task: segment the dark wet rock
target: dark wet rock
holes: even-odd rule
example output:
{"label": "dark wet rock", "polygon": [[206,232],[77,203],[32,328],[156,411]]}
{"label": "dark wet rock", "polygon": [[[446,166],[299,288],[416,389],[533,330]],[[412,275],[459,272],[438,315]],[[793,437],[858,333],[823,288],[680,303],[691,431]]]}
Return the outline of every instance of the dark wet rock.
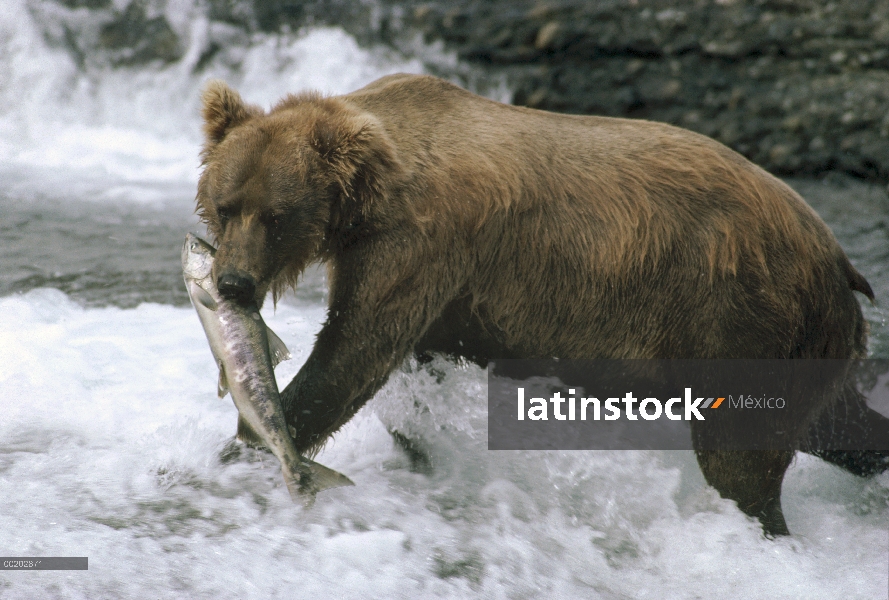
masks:
{"label": "dark wet rock", "polygon": [[208,16],[211,21],[239,26],[245,28],[250,28],[255,27],[254,11],[251,5],[241,0],[209,0],[208,5]]}
{"label": "dark wet rock", "polygon": [[99,34],[99,44],[109,52],[111,62],[115,64],[139,64],[158,60],[164,62],[174,62],[183,56],[184,49],[177,35],[163,15],[148,17],[143,2],[132,2],[112,20],[102,27]]}
{"label": "dark wet rock", "polygon": [[[200,69],[228,45],[258,32],[293,32],[316,25],[340,25],[365,46],[384,44],[411,55],[418,37],[428,43],[439,42],[461,59],[459,64],[426,56],[429,72],[452,78],[483,92],[504,79],[513,91],[513,102],[547,110],[658,120],[689,128],[720,140],[778,174],[815,174],[837,169],[862,177],[889,182],[889,0],[596,0],[209,0],[198,7],[210,20],[209,43],[196,67]],[[89,61],[95,46],[114,64],[175,61],[184,54],[186,32],[175,32],[162,13],[149,13],[143,0],[127,4],[105,0],[54,0],[73,16],[88,10],[96,16],[91,22],[73,17],[62,26],[46,26],[47,38],[70,49],[80,62]]]}
{"label": "dark wet rock", "polygon": [[864,0],[853,4],[823,0],[726,0],[719,3],[700,0],[604,0],[594,3],[564,0],[545,2],[485,2],[465,0],[454,2],[397,3],[403,11],[402,28],[422,33],[427,42],[440,40],[461,59],[493,75],[505,75],[514,91],[514,103],[550,110],[649,119],[672,123],[713,136],[778,174],[818,174],[834,168],[881,181],[889,178],[889,0]]}
{"label": "dark wet rock", "polygon": [[308,21],[307,3],[301,0],[264,0],[253,4],[257,26],[262,30],[273,31],[277,30],[284,25],[298,28]]}
{"label": "dark wet rock", "polygon": [[74,9],[79,8],[97,9],[108,8],[112,5],[112,0],[59,0],[59,3],[68,8]]}

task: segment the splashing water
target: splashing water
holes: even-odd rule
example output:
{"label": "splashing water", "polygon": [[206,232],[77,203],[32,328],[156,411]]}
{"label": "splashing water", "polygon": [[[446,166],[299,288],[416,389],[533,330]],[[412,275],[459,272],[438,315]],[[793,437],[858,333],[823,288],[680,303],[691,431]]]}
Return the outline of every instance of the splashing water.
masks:
{"label": "splashing water", "polygon": [[[338,28],[320,28],[294,34],[245,34],[210,20],[200,2],[167,3],[163,14],[188,46],[175,62],[118,67],[90,55],[81,62],[59,43],[66,22],[89,29],[88,13],[50,2],[7,1],[0,18],[0,253],[0,551],[7,556],[89,556],[90,571],[0,572],[1,598],[454,598],[881,598],[887,593],[889,476],[860,480],[807,455],[799,455],[785,479],[783,502],[792,538],[764,540],[759,525],[706,486],[690,452],[490,452],[486,450],[485,371],[438,360],[423,368],[408,363],[326,447],[317,460],[353,478],[357,486],[324,492],[310,511],[291,504],[273,456],[230,447],[238,413],[229,399],[216,399],[216,368],[197,319],[182,290],[178,254],[184,232],[196,226],[192,211],[200,140],[198,94],[205,79],[222,76],[249,100],[267,107],[283,94],[310,87],[340,94],[394,71],[422,72],[421,61],[363,49]],[[862,188],[796,182],[828,221],[881,298],[888,293],[885,197]],[[304,362],[326,313],[323,275],[312,271],[295,294],[262,315],[295,355],[276,369],[280,386],[288,382]],[[389,428],[423,440],[432,465],[420,473],[392,441]],[[876,356],[886,356],[889,345],[882,308],[866,307]],[[210,43],[223,45],[209,60],[202,59]]]}

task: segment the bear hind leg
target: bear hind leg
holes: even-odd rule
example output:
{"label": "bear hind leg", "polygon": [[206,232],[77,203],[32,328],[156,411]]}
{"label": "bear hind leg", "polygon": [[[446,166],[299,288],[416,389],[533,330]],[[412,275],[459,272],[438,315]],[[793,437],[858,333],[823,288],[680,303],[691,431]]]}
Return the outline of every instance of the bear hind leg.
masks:
{"label": "bear hind leg", "polygon": [[889,469],[889,418],[867,406],[866,400],[851,384],[847,384],[837,401],[826,408],[815,423],[810,427],[802,448],[806,452],[842,468],[856,475],[864,477],[876,475]]}
{"label": "bear hind leg", "polygon": [[708,483],[716,489],[723,498],[734,500],[742,511],[750,516],[758,518],[767,537],[775,537],[781,535],[789,535],[780,502],[781,487],[784,475],[794,456],[794,451],[720,451],[698,450],[696,453],[699,465]]}
{"label": "bear hind leg", "polygon": [[432,475],[434,467],[432,457],[430,453],[423,443],[418,439],[410,437],[392,428],[389,432],[395,444],[407,458],[409,462],[409,471],[424,475]]}

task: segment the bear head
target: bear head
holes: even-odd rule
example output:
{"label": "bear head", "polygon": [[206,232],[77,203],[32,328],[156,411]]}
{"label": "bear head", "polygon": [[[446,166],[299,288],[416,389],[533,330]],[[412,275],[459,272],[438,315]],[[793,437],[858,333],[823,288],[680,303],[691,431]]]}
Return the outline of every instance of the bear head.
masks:
{"label": "bear head", "polygon": [[198,183],[197,211],[218,246],[213,273],[220,295],[243,304],[254,302],[259,306],[270,289],[275,301],[288,286],[293,286],[307,265],[338,251],[348,233],[365,223],[398,176],[400,168],[395,148],[378,119],[338,98],[324,98],[314,92],[285,97],[267,113],[257,106],[244,103],[239,94],[220,81],[211,81],[202,96],[205,142],[202,153],[203,170]]}

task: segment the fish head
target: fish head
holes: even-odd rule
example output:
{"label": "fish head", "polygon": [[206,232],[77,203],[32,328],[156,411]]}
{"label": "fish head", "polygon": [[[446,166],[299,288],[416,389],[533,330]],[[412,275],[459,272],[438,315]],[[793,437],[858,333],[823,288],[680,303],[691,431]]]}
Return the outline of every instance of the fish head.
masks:
{"label": "fish head", "polygon": [[182,260],[183,274],[186,281],[192,280],[199,281],[206,279],[211,274],[214,262],[215,249],[207,242],[192,233],[188,233],[183,246],[181,256]]}

